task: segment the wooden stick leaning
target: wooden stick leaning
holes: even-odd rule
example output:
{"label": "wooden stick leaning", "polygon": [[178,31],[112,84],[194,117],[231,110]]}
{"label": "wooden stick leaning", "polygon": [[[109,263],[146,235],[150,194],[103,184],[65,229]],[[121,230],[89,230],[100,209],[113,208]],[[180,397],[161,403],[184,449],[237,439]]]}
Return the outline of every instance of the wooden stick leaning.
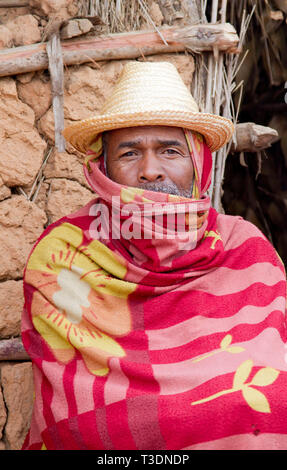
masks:
{"label": "wooden stick leaning", "polygon": [[51,78],[51,82],[53,102],[53,108],[55,128],[55,145],[59,153],[65,151],[65,140],[62,134],[64,127],[64,112],[63,108],[64,86],[64,76],[62,55],[61,46],[60,40],[58,34],[55,33],[51,38],[47,44],[47,51],[49,63],[49,70]]}
{"label": "wooden stick leaning", "polygon": [[[99,61],[117,59],[133,59],[142,56],[164,53],[181,52],[188,50],[197,53],[216,49],[228,53],[239,53],[239,38],[233,26],[225,22],[225,24],[203,24],[191,25],[182,29],[172,28],[161,29],[161,33],[168,45],[164,44],[157,32],[145,31],[112,34],[108,36],[100,36],[87,39],[63,41],[61,43],[63,61],[64,65],[73,65],[85,63],[92,61]],[[0,77],[46,69],[49,63],[46,49],[47,43],[39,43],[31,45],[0,50]]]}

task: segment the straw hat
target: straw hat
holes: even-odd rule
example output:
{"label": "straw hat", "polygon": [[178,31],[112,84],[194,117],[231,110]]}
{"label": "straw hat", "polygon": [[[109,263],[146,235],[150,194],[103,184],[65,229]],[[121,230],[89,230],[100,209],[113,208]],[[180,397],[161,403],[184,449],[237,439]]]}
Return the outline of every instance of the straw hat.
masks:
{"label": "straw hat", "polygon": [[124,67],[121,74],[102,110],[101,114],[80,121],[67,127],[63,132],[65,139],[81,152],[86,153],[89,146],[100,132],[122,128],[153,125],[179,127],[196,131],[204,136],[207,144],[212,152],[217,150],[228,142],[233,134],[234,126],[230,120],[217,115],[199,112],[198,106],[182,80],[177,70],[170,62],[140,62],[135,61],[127,63]]}

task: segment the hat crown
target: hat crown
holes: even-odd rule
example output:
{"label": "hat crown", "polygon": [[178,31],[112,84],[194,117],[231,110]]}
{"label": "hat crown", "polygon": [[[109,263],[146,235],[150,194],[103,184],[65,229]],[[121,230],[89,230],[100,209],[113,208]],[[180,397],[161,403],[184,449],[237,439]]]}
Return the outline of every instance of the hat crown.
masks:
{"label": "hat crown", "polygon": [[64,137],[77,149],[84,153],[100,133],[112,130],[140,126],[165,126],[185,128],[203,135],[206,143],[212,152],[219,149],[229,141],[234,130],[234,125],[230,119],[212,114],[199,112],[198,106],[174,65],[168,62],[144,62],[134,61],[128,63],[124,66],[121,74],[103,108],[101,113],[68,126],[63,132]]}
{"label": "hat crown", "polygon": [[184,83],[176,68],[173,64],[166,62],[130,62],[124,66],[122,72],[102,110],[102,114],[110,114],[133,113],[153,111],[164,111],[164,110],[184,112],[198,112],[198,106],[191,94]]}

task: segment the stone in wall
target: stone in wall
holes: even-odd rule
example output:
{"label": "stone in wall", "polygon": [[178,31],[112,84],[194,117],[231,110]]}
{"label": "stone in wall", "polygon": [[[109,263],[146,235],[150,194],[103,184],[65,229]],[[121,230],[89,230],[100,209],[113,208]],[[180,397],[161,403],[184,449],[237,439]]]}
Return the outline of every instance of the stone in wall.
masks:
{"label": "stone in wall", "polygon": [[[65,121],[66,125],[75,121],[87,118],[94,114],[99,112],[104,102],[108,96],[115,82],[119,76],[125,61],[112,61],[99,65],[95,69],[89,66],[71,67],[65,72],[64,112]],[[38,127],[40,131],[50,143],[54,143],[54,117],[52,107],[42,117],[39,121]]]}
{"label": "stone in wall", "polygon": [[90,189],[83,172],[83,155],[78,153],[58,152],[55,148],[48,160],[48,161],[44,170],[44,176],[47,178],[65,178],[70,180],[74,180],[86,187]]}
{"label": "stone in wall", "polygon": [[[5,24],[9,21],[13,19],[17,16],[22,16],[31,13],[30,9],[28,5],[25,5],[27,6],[11,8],[13,7],[6,8],[8,7],[0,7],[0,20],[1,24]],[[27,0],[27,4],[28,4],[28,0]]]}
{"label": "stone in wall", "polygon": [[37,72],[33,71],[31,72],[23,73],[16,76],[17,81],[24,84],[27,83],[29,83],[33,78]]}
{"label": "stone in wall", "polygon": [[27,258],[34,244],[43,231],[47,219],[44,211],[40,209],[33,203],[27,200],[24,196],[18,195],[13,195],[12,197],[0,202],[0,257],[1,261],[0,268],[0,280],[7,279],[19,279],[23,274],[23,269]]}
{"label": "stone in wall", "polygon": [[0,201],[1,201],[11,196],[11,190],[5,185],[4,184],[0,175]]}
{"label": "stone in wall", "polygon": [[23,83],[18,79],[17,85],[18,95],[21,100],[32,108],[34,112],[36,121],[44,114],[45,114],[52,104],[52,100],[51,83],[47,80],[45,75],[41,73],[34,75],[29,81]]}
{"label": "stone in wall", "polygon": [[21,322],[21,318],[23,307],[24,302],[23,293],[23,285],[22,280],[17,281],[13,280],[8,280],[0,283],[0,339],[20,335]]}
{"label": "stone in wall", "polygon": [[52,179],[47,203],[47,214],[49,218],[49,222],[51,223],[78,210],[93,199],[94,195],[91,191],[85,188],[77,182],[64,179]]}
{"label": "stone in wall", "polygon": [[37,174],[42,163],[44,152],[46,148],[46,143],[40,137],[34,126],[34,122],[35,118],[33,110],[28,106],[20,101],[18,97],[15,81],[11,78],[0,79],[0,172],[3,183],[8,187],[15,186],[29,185],[33,181]]}
{"label": "stone in wall", "polygon": [[84,18],[79,18],[71,20],[68,23],[62,27],[60,33],[60,38],[63,39],[69,39],[73,37],[77,37],[87,33],[93,29],[93,25],[88,19]]}
{"label": "stone in wall", "polygon": [[32,8],[34,12],[38,13],[39,15],[44,16],[50,17],[55,19],[56,18],[66,19],[69,17],[75,16],[77,14],[79,6],[79,2],[75,0],[29,0],[29,4]]}
{"label": "stone in wall", "polygon": [[1,24],[0,27],[0,49],[12,47],[13,43],[12,33],[11,32],[6,26]]}
{"label": "stone in wall", "polygon": [[49,110],[39,119],[37,127],[41,135],[48,141],[50,145],[54,145],[55,143],[54,128],[54,118],[53,109],[49,107]]}
{"label": "stone in wall", "polygon": [[41,33],[39,28],[37,19],[31,14],[26,14],[28,15],[17,16],[13,19],[7,22],[5,26],[8,28],[12,36],[12,39],[14,46],[21,46],[36,43],[41,41]]}
{"label": "stone in wall", "polygon": [[1,382],[5,404],[7,411],[7,420],[4,431],[4,440],[6,445],[6,449],[16,450],[20,450],[29,429],[33,403],[33,383],[32,366],[30,362],[23,362],[14,364],[8,363],[1,365]]}
{"label": "stone in wall", "polygon": [[104,103],[111,91],[122,70],[123,64],[128,61],[111,61],[100,65],[95,69],[90,66],[84,65],[77,69],[75,68],[66,76],[65,83],[64,110],[65,118],[72,121],[84,119],[89,116],[100,111]]}

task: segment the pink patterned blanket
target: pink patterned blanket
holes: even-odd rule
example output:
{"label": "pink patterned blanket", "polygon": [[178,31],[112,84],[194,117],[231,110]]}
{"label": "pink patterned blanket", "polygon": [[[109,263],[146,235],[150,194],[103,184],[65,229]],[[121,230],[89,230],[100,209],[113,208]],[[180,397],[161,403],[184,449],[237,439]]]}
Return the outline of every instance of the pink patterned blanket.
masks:
{"label": "pink patterned blanket", "polygon": [[[205,145],[189,132],[189,140],[197,174],[198,199],[187,199],[120,186],[107,178],[102,170],[99,147],[95,147],[86,162],[86,175],[96,193],[95,199],[78,212],[49,226],[35,246],[27,262],[25,273],[25,306],[22,325],[23,342],[33,362],[35,389],[35,400],[32,421],[23,449],[103,449],[107,450],[222,449],[287,449],[287,360],[285,311],[286,299],[286,282],[283,264],[270,244],[256,227],[238,217],[222,215],[209,208],[209,199],[203,195],[210,179],[211,158]],[[123,209],[125,204],[133,204],[135,227],[140,225],[144,208],[153,207],[156,202],[158,212],[164,213],[164,232],[162,238],[156,238],[157,226],[147,213],[149,238],[123,237],[122,227],[131,221]],[[184,227],[188,226],[189,239],[175,235],[171,238],[166,209],[171,203],[184,217]],[[110,221],[116,215],[116,236],[112,237]],[[127,231],[136,229],[129,224]]]}

